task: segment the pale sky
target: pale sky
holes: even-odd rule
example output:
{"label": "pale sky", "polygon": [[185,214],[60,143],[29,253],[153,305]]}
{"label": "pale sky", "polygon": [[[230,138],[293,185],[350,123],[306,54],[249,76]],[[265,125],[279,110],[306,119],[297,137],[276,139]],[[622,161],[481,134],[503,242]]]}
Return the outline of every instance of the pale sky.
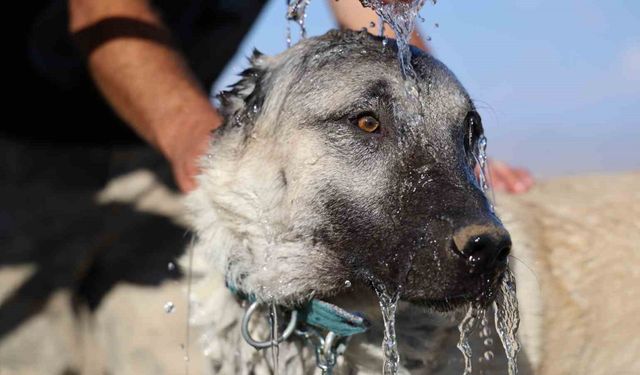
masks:
{"label": "pale sky", "polygon": [[[427,21],[418,24],[424,36],[429,34],[433,51],[459,78],[479,107],[489,142],[488,149],[490,156],[527,167],[540,177],[572,174],[640,170],[640,0],[599,1],[595,0],[563,0],[551,1],[531,0],[440,0],[435,6],[428,2],[421,14]],[[254,47],[270,55],[286,49],[285,0],[272,0],[242,45],[240,51],[217,82],[215,91],[237,80],[235,75],[247,66],[246,58]],[[335,26],[326,2],[336,0],[313,0],[308,10],[307,27],[309,36],[322,34]],[[298,36],[298,28],[292,23],[292,34]]]}

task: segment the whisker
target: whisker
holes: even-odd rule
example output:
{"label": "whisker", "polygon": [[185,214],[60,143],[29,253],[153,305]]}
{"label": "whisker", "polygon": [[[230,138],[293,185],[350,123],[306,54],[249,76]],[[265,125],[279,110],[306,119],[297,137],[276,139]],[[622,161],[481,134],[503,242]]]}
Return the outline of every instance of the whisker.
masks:
{"label": "whisker", "polygon": [[540,281],[537,274],[536,273],[533,269],[522,260],[519,258],[513,255],[510,255],[507,257],[512,258],[518,261],[528,269],[533,275],[535,279],[539,290],[541,290],[542,289]]}

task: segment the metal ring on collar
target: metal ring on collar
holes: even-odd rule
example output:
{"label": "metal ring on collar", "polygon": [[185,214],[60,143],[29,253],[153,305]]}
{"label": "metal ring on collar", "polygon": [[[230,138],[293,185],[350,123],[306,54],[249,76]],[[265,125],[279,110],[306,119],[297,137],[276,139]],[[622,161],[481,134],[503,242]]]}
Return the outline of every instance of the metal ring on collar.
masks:
{"label": "metal ring on collar", "polygon": [[253,302],[247,309],[242,319],[241,333],[246,342],[257,349],[262,349],[271,347],[274,345],[274,341],[278,344],[289,338],[296,328],[297,322],[297,311],[295,310],[291,311],[291,317],[287,326],[281,336],[275,340],[256,341],[251,336],[249,332],[249,325],[251,318],[255,311],[260,306],[260,302]]}

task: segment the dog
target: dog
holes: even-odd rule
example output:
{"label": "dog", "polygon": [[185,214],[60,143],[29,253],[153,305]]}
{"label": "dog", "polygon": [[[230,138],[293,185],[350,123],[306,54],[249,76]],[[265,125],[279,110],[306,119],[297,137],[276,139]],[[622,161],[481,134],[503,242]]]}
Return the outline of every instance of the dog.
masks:
{"label": "dog", "polygon": [[[474,174],[483,128],[472,101],[453,74],[433,57],[415,48],[411,54],[415,78],[405,78],[398,66],[396,49],[365,32],[333,31],[319,37],[307,39],[274,58],[255,53],[241,81],[220,97],[225,123],[214,135],[207,157],[202,160],[199,188],[186,199],[195,233],[193,251],[217,281],[217,286],[204,282],[205,296],[195,310],[199,323],[217,326],[209,335],[209,348],[218,373],[267,373],[275,365],[241,342],[240,329],[228,331],[242,315],[241,307],[224,285],[264,304],[273,304],[286,309],[301,305],[313,298],[347,304],[344,300],[364,300],[350,307],[378,318],[379,313],[368,311],[378,306],[374,291],[400,296],[403,305],[413,305],[422,312],[427,308],[448,312],[471,302],[486,306],[493,300],[506,266],[512,240],[495,213]],[[296,340],[280,343],[281,373],[315,373],[315,359],[310,346]],[[338,373],[380,373],[381,365],[354,353],[380,347],[379,337],[352,339]],[[426,373],[428,347],[436,340],[423,340],[407,371]],[[427,321],[413,331],[432,330]]]}
{"label": "dog", "polygon": [[[185,199],[167,187],[153,166],[116,177],[95,197],[101,207],[122,206],[156,217],[167,217],[195,233],[194,241],[181,265],[185,274],[192,270],[191,334],[185,336],[186,305],[180,303],[183,287],[171,279],[153,288],[121,282],[86,320],[78,318],[68,301],[73,295],[61,291],[34,319],[0,342],[0,373],[79,373],[176,374],[188,367],[190,373],[243,374],[271,374],[277,370],[281,374],[320,374],[313,345],[296,334],[278,344],[279,354],[249,346],[242,334],[243,318],[253,299],[268,308],[274,304],[284,326],[290,311],[314,298],[350,311],[362,312],[370,324],[365,332],[351,336],[335,365],[334,374],[380,374],[383,364],[383,323],[377,293],[401,295],[396,318],[401,374],[462,374],[462,357],[456,346],[459,337],[457,316],[447,315],[471,302],[488,305],[507,266],[504,257],[513,241],[509,264],[516,277],[521,319],[520,375],[610,374],[640,374],[640,257],[640,174],[573,177],[539,183],[530,193],[515,196],[497,195],[495,205],[503,223],[497,219],[473,174],[476,144],[481,137],[480,121],[468,96],[452,74],[436,59],[413,49],[417,91],[400,75],[393,45],[362,33],[333,31],[324,36],[308,39],[275,57],[255,55],[239,84],[221,99],[227,123],[213,135],[209,154],[203,157],[199,188]],[[499,341],[489,322],[471,336],[474,373],[503,374],[507,371]],[[0,270],[0,296],[5,299],[29,270],[6,267]],[[251,337],[270,340],[269,324],[255,316],[248,325]],[[461,258],[469,238],[481,238],[480,259]],[[175,302],[176,311],[166,315],[162,309],[167,300]],[[138,230],[124,223],[128,234]]]}
{"label": "dog", "polygon": [[[490,304],[506,269],[511,246],[510,234],[493,211],[474,173],[484,129],[471,99],[454,75],[434,57],[416,49],[412,49],[413,87],[401,73],[393,43],[385,47],[380,39],[363,32],[333,31],[321,37],[307,39],[274,58],[255,53],[240,82],[221,96],[221,106],[227,122],[214,135],[209,154],[203,160],[199,188],[186,199],[196,236],[192,249],[205,278],[196,289],[194,323],[209,327],[204,344],[217,373],[270,373],[275,365],[268,351],[256,352],[240,335],[242,308],[235,289],[265,304],[291,308],[316,297],[348,309],[364,312],[374,323],[368,333],[353,337],[335,369],[338,374],[379,374],[382,367],[382,320],[374,290],[394,291],[401,296],[397,326],[401,356],[400,373],[427,374],[461,374],[460,354],[455,347],[459,335],[456,325],[432,312],[453,311],[469,303]],[[574,197],[562,193],[562,181],[524,197],[499,197],[498,206],[510,231],[516,232],[514,265],[522,308],[520,374],[628,374],[640,372],[637,304],[638,282],[639,175],[612,178],[607,190],[588,179],[573,186]],[[292,339],[279,344],[279,372],[288,374],[319,373],[312,346]],[[614,242],[616,257],[604,256],[585,239],[593,237],[593,225],[609,232],[605,217],[624,213],[633,220],[620,228],[615,242],[602,232],[596,240],[605,245]],[[494,331],[483,329],[485,338],[474,344],[497,358],[474,364],[485,373],[506,374],[506,365]],[[269,337],[269,328],[264,322],[251,325],[257,336]],[[599,279],[591,274],[613,279],[616,283],[596,293]],[[580,254],[562,252],[568,241],[581,242]],[[603,318],[620,325],[597,332]],[[573,212],[584,212],[588,222],[570,221]],[[594,201],[594,190],[604,194]]]}

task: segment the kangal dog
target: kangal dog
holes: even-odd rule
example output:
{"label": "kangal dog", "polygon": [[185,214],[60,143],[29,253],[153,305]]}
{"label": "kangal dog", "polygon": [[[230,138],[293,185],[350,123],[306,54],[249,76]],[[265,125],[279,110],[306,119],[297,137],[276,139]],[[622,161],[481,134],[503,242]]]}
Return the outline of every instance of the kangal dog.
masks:
{"label": "kangal dog", "polygon": [[[192,248],[195,274],[193,324],[204,328],[204,346],[215,374],[269,374],[277,367],[280,374],[319,374],[313,346],[296,334],[280,343],[277,365],[270,350],[257,351],[245,342],[241,333],[242,318],[250,299],[281,314],[280,335],[291,311],[315,298],[366,316],[371,325],[366,333],[354,335],[333,370],[341,374],[380,374],[382,367],[382,320],[376,292],[400,295],[397,322],[401,374],[460,374],[460,353],[454,348],[459,335],[455,324],[440,314],[474,303],[487,306],[495,297],[511,251],[511,237],[493,211],[474,174],[483,133],[481,121],[468,94],[444,65],[426,53],[412,49],[413,90],[399,70],[395,47],[363,32],[330,32],[324,36],[307,39],[274,58],[255,54],[241,81],[220,97],[226,124],[214,134],[208,155],[203,160],[199,188],[186,199],[195,236]],[[522,321],[520,336],[525,347],[520,356],[521,373],[552,374],[640,374],[640,327],[638,315],[640,275],[639,175],[631,175],[544,184],[526,196],[500,197],[498,209],[512,233],[515,255],[511,261],[518,282]],[[506,374],[498,339],[488,348],[489,333],[474,346],[497,357],[480,365],[485,374]],[[256,317],[247,324],[252,338],[269,338],[269,325]]]}
{"label": "kangal dog", "polygon": [[[330,32],[324,36],[305,40],[274,58],[255,54],[247,71],[233,89],[221,95],[222,110],[226,118],[224,126],[216,132],[207,157],[203,159],[199,188],[187,198],[196,235],[193,252],[210,276],[197,287],[196,323],[212,326],[207,333],[206,348],[213,361],[216,374],[269,373],[274,366],[267,351],[259,352],[242,341],[239,324],[244,310],[227,287],[267,305],[274,304],[285,310],[317,298],[364,314],[373,321],[381,320],[374,289],[402,296],[398,314],[399,330],[402,371],[426,373],[442,365],[433,354],[445,338],[431,310],[449,311],[472,302],[487,305],[492,300],[507,264],[511,240],[499,219],[495,216],[474,175],[483,129],[473,103],[453,74],[441,63],[424,52],[413,50],[411,60],[416,76],[405,80],[399,67],[395,48],[364,32]],[[334,371],[341,373],[378,374],[381,370],[381,331],[375,324],[369,332],[353,337]],[[298,374],[319,372],[311,344],[295,337],[279,344],[279,373]],[[266,336],[267,325],[256,323],[251,328],[255,336]]]}

